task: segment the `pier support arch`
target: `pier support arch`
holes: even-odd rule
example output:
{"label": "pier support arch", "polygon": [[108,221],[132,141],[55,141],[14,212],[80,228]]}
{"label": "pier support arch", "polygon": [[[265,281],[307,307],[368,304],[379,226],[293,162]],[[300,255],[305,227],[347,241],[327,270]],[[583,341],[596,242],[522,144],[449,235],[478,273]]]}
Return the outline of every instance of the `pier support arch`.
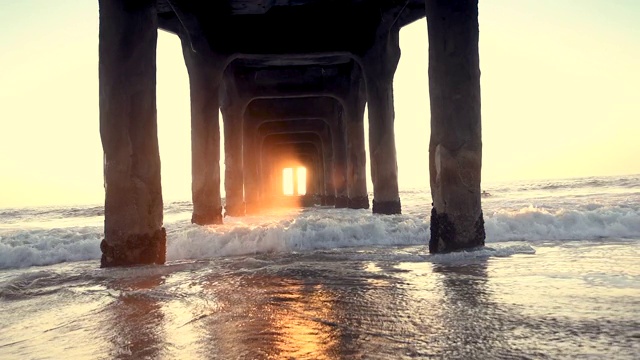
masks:
{"label": "pier support arch", "polygon": [[[259,125],[266,121],[305,119],[321,119],[328,123],[331,131],[332,147],[332,158],[325,161],[325,182],[327,190],[323,203],[327,205],[337,205],[337,207],[346,207],[348,203],[348,189],[346,181],[347,166],[346,151],[346,136],[342,116],[342,106],[338,100],[327,96],[305,96],[299,97],[262,98],[254,99],[247,107],[244,118],[245,124],[245,142],[250,145],[255,143],[257,129]],[[252,179],[257,178],[257,169],[252,163],[255,159],[245,157],[245,171],[247,182],[252,183]],[[245,154],[252,154],[256,151],[246,147]],[[259,197],[256,192],[255,199]]]}

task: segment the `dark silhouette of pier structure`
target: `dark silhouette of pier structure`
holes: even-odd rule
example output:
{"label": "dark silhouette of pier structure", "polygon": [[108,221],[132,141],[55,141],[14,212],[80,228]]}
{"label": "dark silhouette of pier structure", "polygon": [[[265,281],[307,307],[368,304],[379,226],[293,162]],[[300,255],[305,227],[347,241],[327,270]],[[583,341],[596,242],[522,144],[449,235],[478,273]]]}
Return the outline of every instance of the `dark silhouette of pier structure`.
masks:
{"label": "dark silhouette of pier structure", "polygon": [[[481,205],[481,138],[478,0],[100,0],[99,57],[100,133],[104,152],[105,198],[105,237],[101,244],[103,266],[164,263],[166,249],[156,117],[156,42],[159,28],[179,36],[190,81],[191,115],[193,224],[222,224],[224,217],[257,213],[283,200],[283,168],[307,168],[305,204],[318,203],[342,208],[369,209],[378,214],[401,214],[394,130],[393,77],[400,58],[399,32],[402,27],[426,17],[428,29],[431,130],[429,154],[415,154],[416,167],[429,164],[432,199],[430,252],[446,252],[483,245],[485,236]],[[365,136],[368,136],[374,199],[367,197]],[[368,108],[369,132],[365,135],[363,123],[365,104]],[[223,208],[220,176],[224,176],[226,200]],[[225,143],[221,159],[220,122],[223,128]],[[225,165],[225,174],[219,173],[222,159]]]}

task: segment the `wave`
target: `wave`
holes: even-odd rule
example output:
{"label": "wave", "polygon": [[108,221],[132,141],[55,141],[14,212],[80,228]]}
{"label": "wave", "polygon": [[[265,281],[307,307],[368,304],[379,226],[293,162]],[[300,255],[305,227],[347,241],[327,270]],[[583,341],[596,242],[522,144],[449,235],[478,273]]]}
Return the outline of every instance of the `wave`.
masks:
{"label": "wave", "polygon": [[34,219],[45,219],[49,220],[73,218],[86,217],[93,217],[104,216],[104,206],[79,206],[75,207],[48,207],[26,208],[18,208],[0,209],[0,223],[7,224],[13,224]]}
{"label": "wave", "polygon": [[[312,251],[326,249],[381,247],[412,245],[426,245],[430,239],[429,216],[412,214],[391,216],[372,215],[368,210],[322,209],[315,209],[229,219],[221,226],[197,226],[184,219],[166,224],[167,232],[167,257],[170,261],[268,253],[284,253]],[[577,208],[573,210],[541,208],[530,206],[514,210],[499,210],[484,214],[488,246],[497,243],[513,241],[524,241],[535,246],[536,242],[551,240],[592,240],[605,238],[618,239],[640,239],[640,206],[598,206]],[[86,226],[49,229],[24,229],[0,230],[0,269],[17,268],[89,260],[96,260],[100,258],[99,244],[103,236],[102,226]]]}
{"label": "wave", "polygon": [[521,192],[540,191],[557,192],[563,190],[589,189],[593,190],[609,188],[622,189],[636,189],[640,188],[640,175],[629,175],[625,176],[595,177],[590,177],[567,179],[549,180],[527,181],[519,181],[503,184],[497,184],[489,185],[487,190],[492,193],[506,193]]}
{"label": "wave", "polygon": [[101,255],[99,244],[103,236],[101,227],[75,227],[77,228],[35,229],[16,230],[0,232],[0,268],[19,268],[37,265],[47,265],[65,262],[99,259]]}
{"label": "wave", "polygon": [[485,217],[485,225],[488,241],[500,241],[523,240],[529,241],[550,240],[589,240],[605,238],[640,238],[640,209],[636,207],[620,206],[601,206],[595,205],[591,207],[586,206],[579,210],[575,209],[558,209],[542,208],[531,206],[516,210],[499,210]]}
{"label": "wave", "polygon": [[351,247],[377,246],[414,245],[428,243],[429,235],[429,223],[423,219],[409,216],[373,216],[366,210],[349,210],[328,209],[311,211],[296,218],[287,218],[275,221],[267,219],[256,222],[245,223],[241,220],[233,220],[220,227],[187,226],[180,230],[170,231],[167,252],[168,260],[187,259],[254,254],[258,253],[303,251]]}
{"label": "wave", "polygon": [[[104,205],[98,205],[96,206],[53,207],[19,208],[14,208],[0,209],[0,223],[7,224],[14,224],[27,221],[49,221],[61,219],[83,218],[100,217],[104,216]],[[174,214],[192,210],[192,205],[191,201],[177,201],[164,204],[164,214]]]}

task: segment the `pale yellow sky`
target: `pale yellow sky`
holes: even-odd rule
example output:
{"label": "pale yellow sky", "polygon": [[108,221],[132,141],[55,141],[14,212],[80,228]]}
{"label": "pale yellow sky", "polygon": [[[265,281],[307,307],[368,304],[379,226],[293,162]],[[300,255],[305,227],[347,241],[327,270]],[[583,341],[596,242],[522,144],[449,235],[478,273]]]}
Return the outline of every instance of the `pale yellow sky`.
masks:
{"label": "pale yellow sky", "polygon": [[[565,0],[480,0],[480,53],[482,75],[483,157],[483,182],[505,180],[629,174],[640,173],[640,90],[639,60],[640,56],[640,3],[633,0]],[[98,78],[97,74],[98,16],[97,1],[70,0],[63,3],[40,0],[29,0],[11,3],[0,0],[0,154],[0,208],[38,205],[103,203],[102,152],[98,129]],[[400,186],[428,188],[429,105],[426,20],[420,20],[401,31],[402,57],[395,77],[396,131]],[[168,200],[190,199],[190,145],[188,81],[178,39],[161,31],[158,44],[158,116],[164,198]]]}

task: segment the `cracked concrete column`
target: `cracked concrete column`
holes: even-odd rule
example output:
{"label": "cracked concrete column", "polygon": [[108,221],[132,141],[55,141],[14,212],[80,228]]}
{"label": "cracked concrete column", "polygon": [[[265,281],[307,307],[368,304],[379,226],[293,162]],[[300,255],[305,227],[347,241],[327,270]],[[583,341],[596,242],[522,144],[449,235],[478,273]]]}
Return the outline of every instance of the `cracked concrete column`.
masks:
{"label": "cracked concrete column", "polygon": [[242,107],[238,103],[237,99],[233,99],[231,94],[225,92],[223,100],[222,112],[224,125],[225,151],[225,216],[244,216],[245,210],[243,183],[244,173],[243,175],[242,134]]}
{"label": "cracked concrete column", "polygon": [[363,118],[366,99],[366,92],[363,82],[358,80],[356,86],[352,87],[352,91],[345,107],[345,113],[346,117],[345,121],[347,128],[347,174],[348,194],[349,198],[348,207],[354,209],[369,209],[369,202],[367,190],[366,173],[366,156]]}
{"label": "cracked concrete column", "polygon": [[123,0],[100,0],[99,49],[99,90],[100,132],[104,156],[105,214],[105,236],[100,245],[102,253],[101,267],[143,264],[161,264],[165,262],[166,246],[166,234],[163,226],[163,206],[156,115],[156,59],[157,25],[156,1],[144,0],[133,3]]}
{"label": "cracked concrete column", "polygon": [[191,115],[192,183],[192,196],[193,208],[192,223],[202,225],[222,223],[222,214],[220,184],[220,168],[219,164],[220,156],[219,107],[219,92],[222,70],[220,65],[212,57],[202,53],[193,51],[190,42],[183,37],[182,41],[183,53],[190,80]]}
{"label": "cracked concrete column", "polygon": [[394,29],[379,37],[371,49],[367,52],[363,58],[364,69],[366,81],[369,124],[369,148],[374,197],[372,213],[387,214],[401,214],[401,208],[398,184],[398,175],[394,128],[394,118],[393,79],[400,56],[399,37],[399,29]]}
{"label": "cracked concrete column", "polygon": [[426,6],[429,40],[429,76],[431,111],[431,136],[429,150],[430,181],[433,204],[431,219],[431,237],[429,248],[431,253],[451,251],[484,245],[485,235],[481,203],[481,158],[482,154],[481,123],[480,78],[478,42],[479,37],[478,22],[478,0],[426,0]]}

